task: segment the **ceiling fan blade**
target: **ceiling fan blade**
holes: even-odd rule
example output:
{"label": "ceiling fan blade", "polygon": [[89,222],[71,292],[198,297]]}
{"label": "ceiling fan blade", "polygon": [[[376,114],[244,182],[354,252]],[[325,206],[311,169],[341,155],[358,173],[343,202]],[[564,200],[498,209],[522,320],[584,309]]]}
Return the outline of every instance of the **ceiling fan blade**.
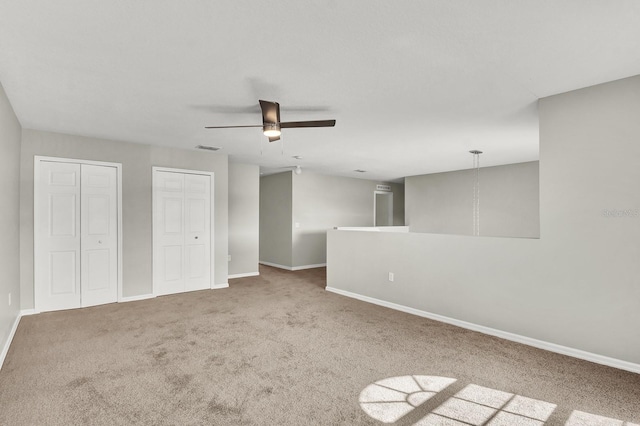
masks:
{"label": "ceiling fan blade", "polygon": [[276,136],[274,137],[268,137],[269,141],[270,142],[274,142],[280,140],[280,136]]}
{"label": "ceiling fan blade", "polygon": [[233,125],[231,126],[207,126],[204,128],[211,129],[215,129],[234,128],[250,128],[263,127],[263,125]]}
{"label": "ceiling fan blade", "polygon": [[198,110],[218,114],[231,114],[235,115],[240,114],[258,114],[260,110],[259,106],[255,104],[251,105],[240,106],[232,105],[210,104],[192,104],[187,106],[190,109]]}
{"label": "ceiling fan blade", "polygon": [[293,128],[316,127],[331,127],[335,126],[337,120],[317,120],[315,121],[308,121],[288,122],[284,122],[280,123],[280,128]]}
{"label": "ceiling fan blade", "polygon": [[260,106],[262,110],[263,123],[280,123],[280,108],[278,103],[269,101],[259,100]]}

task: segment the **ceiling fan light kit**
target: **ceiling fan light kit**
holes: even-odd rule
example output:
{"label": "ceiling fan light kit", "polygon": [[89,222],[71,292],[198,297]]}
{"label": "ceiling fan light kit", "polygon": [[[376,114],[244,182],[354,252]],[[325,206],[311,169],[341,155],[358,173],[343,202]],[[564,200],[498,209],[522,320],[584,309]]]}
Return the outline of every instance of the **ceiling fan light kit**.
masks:
{"label": "ceiling fan light kit", "polygon": [[278,137],[281,135],[281,131],[280,126],[276,123],[265,123],[263,126],[263,131],[264,135],[270,138]]}
{"label": "ceiling fan light kit", "polygon": [[264,135],[268,137],[270,143],[279,140],[281,135],[281,129],[286,128],[324,127],[334,127],[337,120],[316,120],[312,121],[280,122],[280,107],[279,103],[270,101],[259,100],[260,108],[261,106],[263,125],[257,125],[220,126],[207,126],[206,129],[225,128],[235,128],[262,127]]}

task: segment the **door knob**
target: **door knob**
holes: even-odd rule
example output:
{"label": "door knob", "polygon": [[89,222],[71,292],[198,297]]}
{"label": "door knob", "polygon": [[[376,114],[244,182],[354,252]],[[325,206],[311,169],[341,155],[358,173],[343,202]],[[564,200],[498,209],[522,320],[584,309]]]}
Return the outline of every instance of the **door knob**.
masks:
{"label": "door knob", "polygon": [[195,239],[198,239],[198,236],[195,236]]}

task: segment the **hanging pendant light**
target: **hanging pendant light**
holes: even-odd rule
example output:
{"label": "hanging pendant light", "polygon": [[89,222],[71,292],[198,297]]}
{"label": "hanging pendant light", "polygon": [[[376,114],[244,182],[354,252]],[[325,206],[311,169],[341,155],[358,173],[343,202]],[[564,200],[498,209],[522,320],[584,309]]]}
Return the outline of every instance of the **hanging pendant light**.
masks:
{"label": "hanging pendant light", "polygon": [[473,168],[475,172],[475,176],[473,188],[473,236],[480,236],[480,183],[479,179],[480,161],[480,154],[482,154],[482,151],[476,150],[472,150],[468,151],[473,155]]}

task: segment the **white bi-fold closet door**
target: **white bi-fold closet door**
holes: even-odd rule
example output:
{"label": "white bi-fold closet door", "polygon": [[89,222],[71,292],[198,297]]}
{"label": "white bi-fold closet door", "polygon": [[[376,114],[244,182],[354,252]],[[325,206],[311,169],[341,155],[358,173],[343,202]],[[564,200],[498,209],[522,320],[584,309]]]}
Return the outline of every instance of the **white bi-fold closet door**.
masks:
{"label": "white bi-fold closet door", "polygon": [[161,295],[212,288],[212,208],[213,173],[161,168],[155,167],[153,171],[153,270],[154,294]]}
{"label": "white bi-fold closet door", "polygon": [[75,308],[117,302],[119,275],[119,203],[118,190],[119,166],[103,163],[83,163],[78,160],[67,160],[36,157],[34,180],[34,264],[35,308],[40,312]]}

